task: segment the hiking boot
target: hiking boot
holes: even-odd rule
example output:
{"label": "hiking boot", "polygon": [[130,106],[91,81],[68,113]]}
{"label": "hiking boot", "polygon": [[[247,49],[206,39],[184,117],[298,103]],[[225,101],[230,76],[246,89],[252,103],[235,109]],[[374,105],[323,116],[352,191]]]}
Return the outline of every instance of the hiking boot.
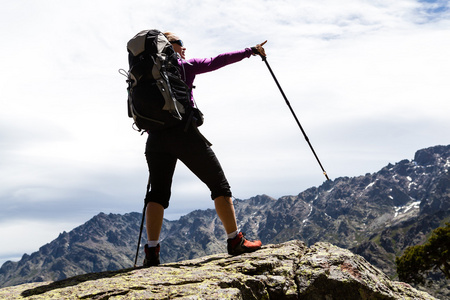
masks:
{"label": "hiking boot", "polygon": [[160,263],[159,255],[160,249],[160,244],[159,244],[155,247],[148,247],[147,243],[144,248],[145,252],[145,258],[143,262],[143,266],[145,267],[158,266]]}
{"label": "hiking boot", "polygon": [[229,254],[232,255],[239,255],[245,253],[249,253],[257,250],[261,248],[262,243],[258,240],[254,241],[250,241],[246,239],[245,240],[244,233],[240,232],[239,233],[235,238],[227,240],[227,249]]}

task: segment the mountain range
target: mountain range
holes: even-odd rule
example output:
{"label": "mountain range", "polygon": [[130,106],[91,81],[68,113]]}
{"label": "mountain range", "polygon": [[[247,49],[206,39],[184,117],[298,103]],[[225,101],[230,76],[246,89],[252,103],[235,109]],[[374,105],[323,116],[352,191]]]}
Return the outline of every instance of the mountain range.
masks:
{"label": "mountain range", "polygon": [[[250,238],[259,238],[265,244],[274,244],[296,239],[303,241],[309,246],[317,242],[328,242],[349,250],[362,256],[392,278],[396,277],[395,260],[407,247],[425,242],[432,230],[450,221],[450,145],[429,147],[416,152],[413,160],[404,160],[386,166],[377,172],[356,177],[342,177],[324,183],[318,187],[312,187],[294,196],[286,196],[276,199],[266,195],[259,195],[245,200],[235,199],[234,204],[239,227]],[[26,254],[18,262],[6,261],[0,269],[0,288],[29,282],[52,281],[86,273],[116,270],[133,266],[137,240],[142,214],[134,212],[121,215],[100,213],[84,224],[68,232],[61,233],[57,239],[43,246],[36,253]],[[161,236],[161,263],[173,262],[226,252],[223,227],[213,209],[193,211],[175,221],[164,220]],[[442,275],[433,272],[433,283],[428,286],[417,286],[438,297],[450,297],[450,291]],[[140,246],[146,243],[145,229]],[[139,260],[141,264],[143,251],[141,248]]]}

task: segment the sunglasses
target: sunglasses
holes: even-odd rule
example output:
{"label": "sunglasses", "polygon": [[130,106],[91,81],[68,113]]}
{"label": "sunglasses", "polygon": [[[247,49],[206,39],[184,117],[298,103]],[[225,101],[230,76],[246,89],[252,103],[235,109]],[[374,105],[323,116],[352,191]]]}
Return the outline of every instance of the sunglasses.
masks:
{"label": "sunglasses", "polygon": [[177,40],[173,41],[170,41],[171,44],[177,44],[182,47],[183,47],[183,43],[182,40]]}

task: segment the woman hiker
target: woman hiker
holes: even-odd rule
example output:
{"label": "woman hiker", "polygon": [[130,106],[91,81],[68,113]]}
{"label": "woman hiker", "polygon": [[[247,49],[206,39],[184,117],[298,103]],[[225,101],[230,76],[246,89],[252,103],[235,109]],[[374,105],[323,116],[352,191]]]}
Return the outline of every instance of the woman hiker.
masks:
{"label": "woman hiker", "polygon": [[[206,140],[193,125],[185,131],[186,124],[180,124],[179,126],[158,132],[149,133],[145,153],[150,175],[150,181],[151,187],[146,196],[146,226],[148,242],[145,246],[145,252],[144,267],[156,266],[160,264],[159,256],[160,246],[159,241],[164,213],[169,204],[172,180],[177,160],[181,161],[201,180],[207,185],[211,192],[217,214],[222,222],[228,237],[227,242],[227,250],[230,255],[238,255],[244,253],[252,252],[261,248],[261,241],[248,241],[238,229],[235,214],[230,187],[219,162]],[[179,56],[178,62],[182,78],[191,90],[196,75],[216,70],[227,65],[238,62],[253,55],[259,55],[266,56],[263,46],[266,42],[259,44],[252,48],[221,54],[213,58],[193,59],[185,60],[185,48],[180,38],[173,33],[166,31],[165,35]],[[191,92],[191,104],[194,105],[193,97]]]}

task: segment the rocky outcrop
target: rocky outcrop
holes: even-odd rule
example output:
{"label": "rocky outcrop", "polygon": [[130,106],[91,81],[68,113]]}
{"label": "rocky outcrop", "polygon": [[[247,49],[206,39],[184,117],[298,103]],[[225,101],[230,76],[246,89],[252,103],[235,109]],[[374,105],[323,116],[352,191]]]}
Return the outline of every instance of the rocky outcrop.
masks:
{"label": "rocky outcrop", "polygon": [[218,254],[176,263],[170,263],[151,268],[129,269],[81,275],[56,282],[33,283],[0,289],[0,299],[179,299],[333,299],[436,299],[424,292],[417,291],[408,284],[392,281],[382,272],[367,262],[364,258],[349,251],[326,243],[318,243],[308,248],[303,242],[296,240],[281,244],[265,246],[257,252],[234,257],[224,254]]}

